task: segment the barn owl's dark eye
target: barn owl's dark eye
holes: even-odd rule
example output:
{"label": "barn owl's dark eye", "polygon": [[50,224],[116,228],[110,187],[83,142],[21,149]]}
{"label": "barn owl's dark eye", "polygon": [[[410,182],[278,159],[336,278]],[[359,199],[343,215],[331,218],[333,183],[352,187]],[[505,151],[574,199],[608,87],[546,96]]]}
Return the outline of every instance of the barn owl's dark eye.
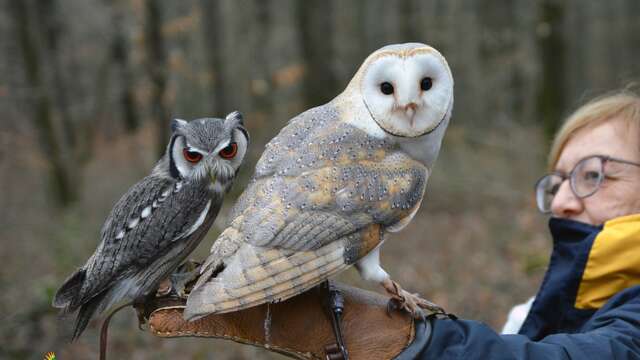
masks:
{"label": "barn owl's dark eye", "polygon": [[423,91],[427,91],[428,90],[432,87],[433,83],[432,78],[428,77],[426,77],[421,80],[420,86]]}
{"label": "barn owl's dark eye", "polygon": [[382,93],[386,95],[390,95],[393,94],[394,90],[394,88],[392,84],[388,82],[384,82],[380,85],[380,89]]}

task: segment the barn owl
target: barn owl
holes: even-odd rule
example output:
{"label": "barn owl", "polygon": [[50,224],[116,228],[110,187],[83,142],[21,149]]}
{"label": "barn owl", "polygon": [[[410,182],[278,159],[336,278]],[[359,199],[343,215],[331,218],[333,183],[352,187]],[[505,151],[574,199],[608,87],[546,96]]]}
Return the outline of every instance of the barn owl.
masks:
{"label": "barn owl", "polygon": [[281,301],[307,290],[354,264],[364,279],[379,283],[399,306],[416,316],[423,314],[421,309],[442,310],[433,304],[401,288],[380,265],[380,248],[386,232],[397,232],[407,225],[418,211],[451,114],[453,103],[453,79],[445,58],[435,48],[419,43],[387,45],[372,53],[364,62],[343,92],[327,104],[313,108],[293,118],[267,146],[257,164],[253,178],[232,211],[230,224],[217,239],[201,269],[201,275],[189,296],[184,314],[186,319],[195,319],[209,314],[235,311],[269,302]]}

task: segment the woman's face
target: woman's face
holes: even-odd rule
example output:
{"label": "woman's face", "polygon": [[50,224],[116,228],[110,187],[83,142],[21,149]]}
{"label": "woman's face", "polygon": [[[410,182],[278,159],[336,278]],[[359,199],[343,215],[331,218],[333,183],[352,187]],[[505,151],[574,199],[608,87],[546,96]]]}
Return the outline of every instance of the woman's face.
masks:
{"label": "woman's face", "polygon": [[[607,162],[604,167],[605,179],[596,193],[591,196],[581,199],[575,196],[571,189],[568,179],[562,183],[551,204],[551,213],[556,217],[574,220],[594,225],[600,225],[612,218],[636,213],[640,213],[640,167],[616,162]],[[614,119],[593,127],[582,129],[575,133],[565,146],[556,165],[555,170],[568,175],[574,167],[580,160],[593,155],[603,155],[634,162],[639,163],[640,157],[638,129],[632,129],[619,119]]]}

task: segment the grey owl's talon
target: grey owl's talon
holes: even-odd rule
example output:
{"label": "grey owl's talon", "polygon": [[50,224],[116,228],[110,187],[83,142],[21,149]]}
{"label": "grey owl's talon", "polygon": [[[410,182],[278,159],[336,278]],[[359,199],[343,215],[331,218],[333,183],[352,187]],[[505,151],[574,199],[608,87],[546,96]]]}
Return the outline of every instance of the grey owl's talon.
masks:
{"label": "grey owl's talon", "polygon": [[200,275],[200,263],[192,261],[188,261],[181,265],[180,267],[175,273],[171,274],[169,279],[171,284],[171,292],[175,293],[179,297],[185,299],[187,298],[194,283]]}

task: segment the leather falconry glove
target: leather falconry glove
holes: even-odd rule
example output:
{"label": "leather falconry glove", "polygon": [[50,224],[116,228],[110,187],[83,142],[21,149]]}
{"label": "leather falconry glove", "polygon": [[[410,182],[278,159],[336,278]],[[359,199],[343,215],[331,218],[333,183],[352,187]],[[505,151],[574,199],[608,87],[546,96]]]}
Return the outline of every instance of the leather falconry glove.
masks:
{"label": "leather falconry glove", "polygon": [[[182,315],[186,301],[166,281],[156,297],[137,307],[140,319],[147,322],[149,331],[158,337],[207,337],[227,339],[260,347],[298,359],[343,359],[348,352],[348,359],[411,359],[426,345],[430,334],[430,321],[414,320],[407,312],[388,310],[388,298],[379,294],[342,284],[332,283],[331,287],[319,286],[295,297],[279,303],[262,305],[231,313],[210,315],[191,322],[185,321]],[[340,353],[333,318],[329,292],[333,289],[338,290],[343,298],[343,311],[338,331],[347,352]]]}

